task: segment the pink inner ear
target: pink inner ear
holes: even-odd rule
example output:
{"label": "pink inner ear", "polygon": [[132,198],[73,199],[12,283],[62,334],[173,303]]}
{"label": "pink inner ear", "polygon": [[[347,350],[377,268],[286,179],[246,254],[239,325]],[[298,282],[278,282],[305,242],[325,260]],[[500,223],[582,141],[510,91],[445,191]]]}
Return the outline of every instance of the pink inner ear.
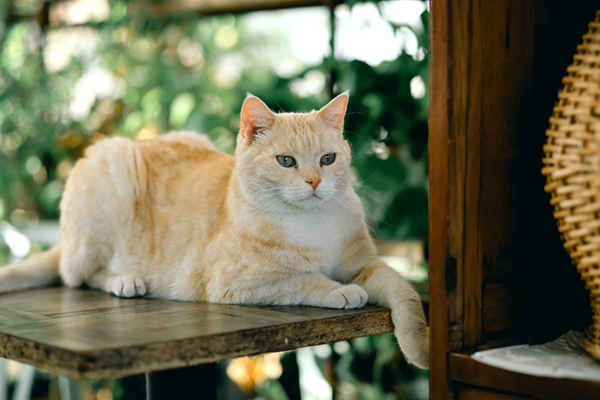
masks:
{"label": "pink inner ear", "polygon": [[258,97],[248,94],[248,96],[244,102],[242,108],[241,113],[240,132],[242,136],[251,142],[256,134],[262,129],[268,129],[275,123],[275,115]]}
{"label": "pink inner ear", "polygon": [[329,103],[325,106],[319,111],[319,115],[325,124],[333,128],[343,130],[344,124],[344,119],[348,102],[349,97],[348,92],[344,92],[335,98]]}

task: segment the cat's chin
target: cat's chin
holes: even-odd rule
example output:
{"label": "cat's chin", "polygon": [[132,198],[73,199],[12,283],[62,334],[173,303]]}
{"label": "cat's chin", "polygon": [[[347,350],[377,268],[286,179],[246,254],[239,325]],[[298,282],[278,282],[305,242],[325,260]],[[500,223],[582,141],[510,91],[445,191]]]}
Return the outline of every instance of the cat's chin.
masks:
{"label": "cat's chin", "polygon": [[312,210],[323,207],[327,203],[326,200],[313,194],[305,197],[290,199],[289,198],[283,201],[285,205],[287,210],[282,211],[285,213],[290,211],[299,212],[303,212],[308,210]]}
{"label": "cat's chin", "polygon": [[329,197],[322,197],[316,194],[312,194],[296,201],[295,203],[299,208],[308,209],[320,208],[326,204]]}

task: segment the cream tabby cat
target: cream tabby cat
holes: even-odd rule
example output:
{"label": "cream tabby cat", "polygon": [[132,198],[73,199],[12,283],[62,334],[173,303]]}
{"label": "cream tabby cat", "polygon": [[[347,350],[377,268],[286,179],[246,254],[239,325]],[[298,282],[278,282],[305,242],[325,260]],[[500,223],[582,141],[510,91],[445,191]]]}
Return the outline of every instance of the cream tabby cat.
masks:
{"label": "cream tabby cat", "polygon": [[68,180],[61,204],[61,244],[24,262],[0,269],[0,293],[51,284],[60,276],[66,285],[76,287],[84,284],[123,297],[146,296],[189,301],[205,301],[228,304],[298,304],[335,308],[361,308],[368,300],[391,308],[396,337],[407,359],[423,369],[428,367],[428,331],[419,297],[410,284],[380,260],[365,223],[361,203],[351,185],[351,149],[342,134],[348,96],[344,92],[319,111],[275,114],[257,97],[248,95],[243,105],[235,158],[219,152],[205,136],[183,132],[171,133],[157,139],[134,142],[124,138],[106,139],[88,149],[85,158],[78,161]]}

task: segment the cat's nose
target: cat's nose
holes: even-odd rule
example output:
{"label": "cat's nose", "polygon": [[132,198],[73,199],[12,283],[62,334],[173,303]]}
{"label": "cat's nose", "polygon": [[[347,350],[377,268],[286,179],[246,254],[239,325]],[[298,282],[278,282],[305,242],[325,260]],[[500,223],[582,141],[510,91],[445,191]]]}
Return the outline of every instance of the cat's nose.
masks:
{"label": "cat's nose", "polygon": [[305,181],[307,183],[314,189],[315,191],[321,181],[320,178],[316,177],[314,178],[310,178]]}

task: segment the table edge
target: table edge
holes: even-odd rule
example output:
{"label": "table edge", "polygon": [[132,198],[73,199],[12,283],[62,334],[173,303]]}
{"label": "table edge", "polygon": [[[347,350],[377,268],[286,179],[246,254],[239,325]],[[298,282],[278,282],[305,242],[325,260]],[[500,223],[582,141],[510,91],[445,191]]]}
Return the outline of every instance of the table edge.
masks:
{"label": "table edge", "polygon": [[[111,379],[131,375],[197,365],[225,360],[237,357],[272,352],[292,350],[298,348],[336,342],[361,337],[393,332],[390,310],[386,308],[377,308],[372,310],[315,319],[307,321],[299,321],[205,336],[180,339],[167,342],[154,342],[126,347],[91,351],[75,351],[33,341],[5,333],[0,333],[0,356],[9,359],[32,365],[44,370],[78,380]],[[212,339],[212,346],[208,347],[205,342],[208,338]]]}

